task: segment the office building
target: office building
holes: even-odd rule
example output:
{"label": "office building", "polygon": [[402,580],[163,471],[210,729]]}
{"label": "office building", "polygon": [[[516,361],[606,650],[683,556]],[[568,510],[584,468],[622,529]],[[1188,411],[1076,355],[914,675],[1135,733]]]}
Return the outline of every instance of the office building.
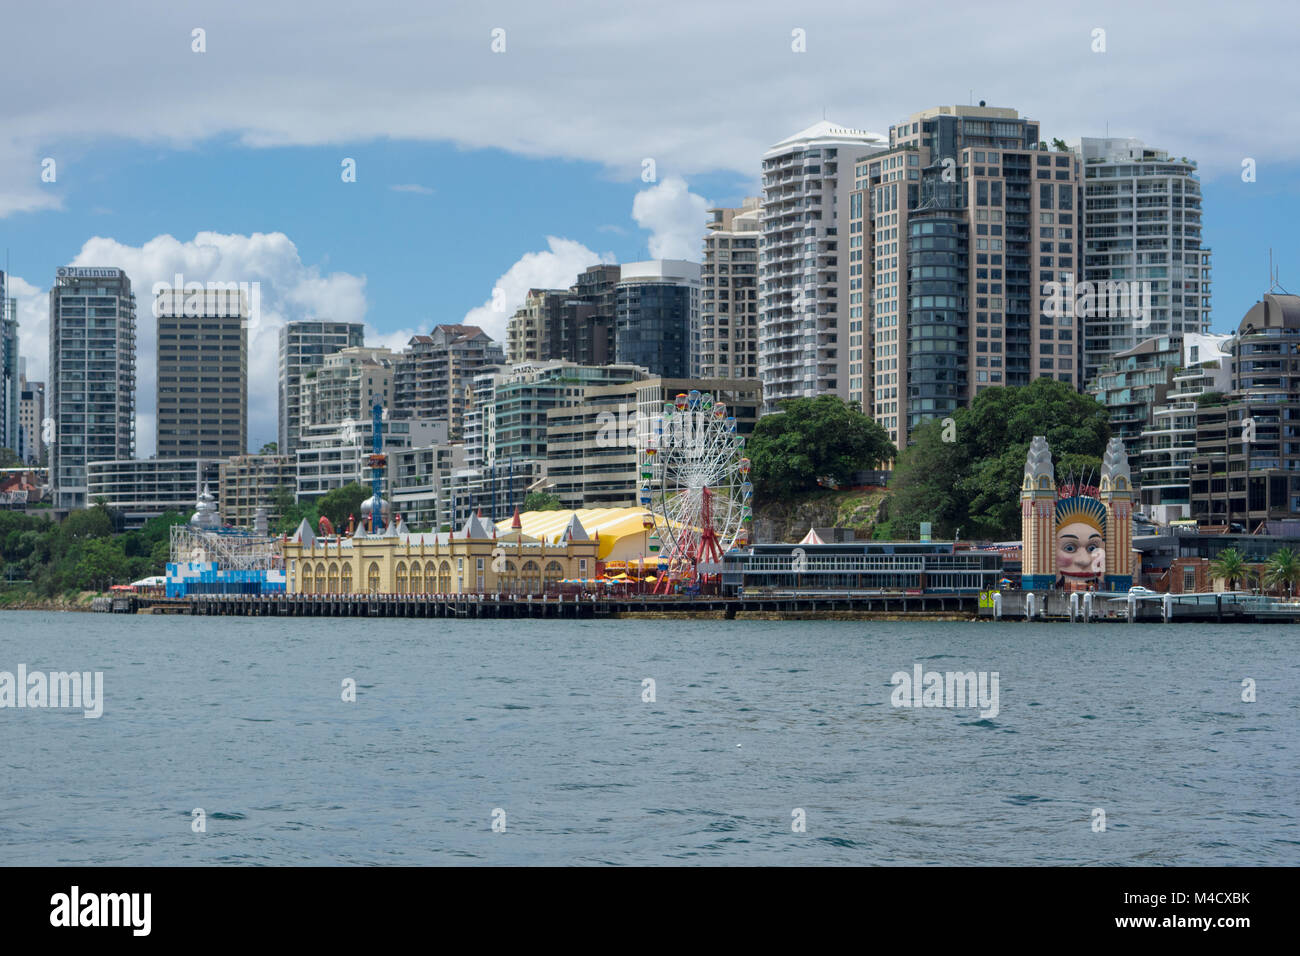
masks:
{"label": "office building", "polygon": [[654,375],[672,378],[688,378],[691,365],[690,350],[692,328],[698,327],[701,265],[687,260],[668,260],[663,259],[623,264],[616,288],[615,343],[615,361],[620,364],[641,366]]}
{"label": "office building", "polygon": [[160,458],[224,458],[246,454],[247,448],[248,301],[241,289],[188,291],[166,289],[157,293],[153,311],[157,319],[157,364],[156,455]]}
{"label": "office building", "polygon": [[129,278],[118,268],[60,267],[49,295],[50,355],[47,388],[47,415],[52,421],[49,455],[54,510],[62,512],[87,507],[88,464],[97,461],[121,461],[133,458],[135,449],[136,305]]}
{"label": "office building", "polygon": [[762,224],[760,220],[761,205],[759,198],[746,198],[740,208],[717,208],[709,210],[708,232],[704,238],[704,260],[702,265],[699,319],[691,334],[691,378],[758,378],[758,258]]}
{"label": "office building", "polygon": [[1140,339],[1185,333],[1206,333],[1210,326],[1211,250],[1202,246],[1202,195],[1195,162],[1149,147],[1135,138],[1083,138],[1072,141],[1071,148],[1083,162],[1083,257],[1081,279],[1102,287],[1109,283],[1149,283],[1144,316],[1114,315],[1108,309],[1082,318],[1084,381],[1090,381],[1114,354],[1132,348]]}
{"label": "office building", "polygon": [[312,319],[287,323],[279,332],[278,374],[279,406],[277,451],[283,454],[293,454],[298,447],[301,429],[300,386],[305,373],[322,365],[325,357],[346,348],[364,346],[364,326],[360,323],[337,322]]}

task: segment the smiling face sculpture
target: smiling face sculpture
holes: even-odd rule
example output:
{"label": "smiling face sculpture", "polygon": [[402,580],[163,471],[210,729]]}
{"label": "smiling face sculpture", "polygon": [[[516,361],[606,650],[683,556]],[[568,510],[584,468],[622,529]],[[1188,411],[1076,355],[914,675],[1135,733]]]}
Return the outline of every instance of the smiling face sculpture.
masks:
{"label": "smiling face sculpture", "polygon": [[1068,590],[1086,589],[1091,583],[1099,584],[1105,569],[1106,510],[1097,498],[1077,496],[1059,500],[1056,511],[1056,567],[1059,575],[1058,583]]}

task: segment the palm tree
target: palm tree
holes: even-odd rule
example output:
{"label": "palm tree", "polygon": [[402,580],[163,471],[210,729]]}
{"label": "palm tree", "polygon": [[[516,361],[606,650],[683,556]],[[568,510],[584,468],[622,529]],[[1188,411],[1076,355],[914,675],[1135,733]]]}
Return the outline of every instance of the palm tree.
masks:
{"label": "palm tree", "polygon": [[1268,559],[1263,575],[1264,583],[1271,587],[1285,584],[1288,598],[1292,595],[1294,586],[1300,579],[1300,554],[1289,548],[1281,548]]}
{"label": "palm tree", "polygon": [[1225,580],[1228,586],[1228,590],[1234,590],[1237,582],[1245,579],[1250,574],[1249,569],[1241,553],[1235,548],[1228,548],[1223,551],[1210,563],[1209,567],[1212,577]]}

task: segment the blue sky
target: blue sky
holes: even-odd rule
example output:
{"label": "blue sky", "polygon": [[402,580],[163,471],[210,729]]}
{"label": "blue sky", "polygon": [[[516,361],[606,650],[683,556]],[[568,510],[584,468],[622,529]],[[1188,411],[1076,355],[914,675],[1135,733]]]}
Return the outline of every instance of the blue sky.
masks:
{"label": "blue sky", "polygon": [[[1170,9],[1108,0],[1069,10],[1012,1],[935,8],[921,25],[909,8],[810,0],[795,9],[779,0],[661,1],[650,8],[591,0],[420,5],[398,0],[287,2],[258,6],[203,1],[125,0],[113,6],[78,0],[6,12],[6,55],[0,63],[0,250],[7,249],[32,378],[43,377],[47,347],[45,295],[56,267],[66,264],[120,265],[132,276],[141,305],[138,452],[153,447],[153,330],[148,311],[150,285],[182,271],[187,279],[261,282],[264,319],[251,337],[250,445],[274,437],[274,336],[280,322],[313,314],[368,322],[372,342],[398,347],[411,333],[440,322],[476,321],[497,335],[529,286],[566,286],[587,263],[698,255],[705,208],[756,193],[760,156],[767,146],[821,119],[881,132],[923,107],[982,99],[1041,121],[1045,137],[1130,136],[1199,161],[1205,197],[1205,243],[1214,249],[1213,329],[1228,330],[1267,287],[1268,249],[1273,247],[1283,285],[1299,292],[1300,104],[1277,70],[1290,61],[1300,16],[1292,6],[1250,0],[1228,7],[1192,1]],[[343,157],[357,160],[357,182],[340,181]],[[1257,182],[1240,181],[1245,156],[1257,162]],[[44,158],[57,162],[56,183],[39,178]],[[656,160],[656,182],[640,179],[645,157]],[[505,291],[505,311],[488,308],[495,288]]]}

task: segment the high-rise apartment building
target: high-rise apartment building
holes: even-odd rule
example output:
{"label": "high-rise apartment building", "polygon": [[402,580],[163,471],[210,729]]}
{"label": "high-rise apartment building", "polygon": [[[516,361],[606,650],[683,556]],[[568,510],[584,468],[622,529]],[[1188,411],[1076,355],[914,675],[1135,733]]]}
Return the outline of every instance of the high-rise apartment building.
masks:
{"label": "high-rise apartment building", "polygon": [[1048,302],[1049,284],[1078,278],[1080,162],[1071,151],[1047,151],[1039,139],[1039,125],[1010,109],[981,106],[933,107],[891,127],[889,148],[856,162],[847,219],[850,400],[860,401],[901,448],[911,429],[930,419],[946,417],[986,387],[1023,385],[1045,375],[1079,387],[1080,344],[1076,314],[1058,298]]}
{"label": "high-rise apartment building", "polygon": [[1248,310],[1224,348],[1232,357],[1231,391],[1225,393],[1204,393],[1196,405],[1196,450],[1190,461],[1191,514],[1199,523],[1241,527],[1253,534],[1262,521],[1300,517],[1300,444],[1295,439],[1295,422],[1300,421],[1300,301],[1300,296],[1268,293]]}
{"label": "high-rise apartment building", "polygon": [[778,411],[781,400],[830,393],[850,398],[847,229],[855,160],[886,148],[885,139],[876,133],[845,128],[823,121],[778,143],[765,153],[762,163],[762,237],[759,260],[759,329],[758,362],[765,413]]}
{"label": "high-rise apartment building", "polygon": [[399,356],[386,348],[350,347],[325,357],[323,364],[317,368],[303,373],[299,406],[301,427],[336,424],[349,419],[361,419],[370,415],[377,399],[385,409],[392,403],[394,376]]}
{"label": "high-rise apartment building", "polygon": [[362,346],[364,342],[364,326],[360,323],[313,320],[291,321],[279,330],[279,381],[278,453],[291,454],[299,447],[301,434],[300,389],[303,374],[322,365],[325,357],[345,348]]}
{"label": "high-rise apartment building", "polygon": [[670,378],[689,378],[692,328],[698,327],[701,265],[692,261],[662,259],[623,264],[616,289],[615,360],[619,364],[640,366],[649,370],[650,374]]}
{"label": "high-rise apartment building", "polygon": [[8,296],[6,274],[0,270],[0,446],[21,455],[19,448],[21,444],[19,429],[20,391],[19,347],[15,300]]}
{"label": "high-rise apartment building", "polygon": [[1211,250],[1202,246],[1201,190],[1195,163],[1185,158],[1176,159],[1133,138],[1084,138],[1074,140],[1070,146],[1083,163],[1083,257],[1081,279],[1102,287],[1107,283],[1149,283],[1149,294],[1143,293],[1145,315],[1114,315],[1110,311],[1082,317],[1084,381],[1089,382],[1114,354],[1132,348],[1140,340],[1156,336],[1208,332],[1210,319]]}
{"label": "high-rise apartment building", "polygon": [[1162,525],[1176,519],[1190,517],[1190,462],[1196,451],[1197,402],[1200,396],[1212,392],[1225,393],[1231,389],[1232,355],[1227,351],[1230,335],[1184,332],[1182,338],[1182,366],[1173,371],[1171,385],[1162,402],[1152,409],[1150,426],[1142,432],[1139,442],[1139,472],[1136,476],[1142,509],[1149,518]]}
{"label": "high-rise apartment building", "polygon": [[485,366],[500,364],[504,361],[503,349],[479,327],[459,324],[437,325],[430,335],[416,335],[401,355],[394,377],[395,415],[418,419],[440,419],[448,422],[451,440],[460,439],[463,429],[463,418],[468,405],[474,374]]}
{"label": "high-rise apartment building", "polygon": [[154,314],[157,319],[157,361],[156,458],[208,459],[244,455],[247,450],[247,379],[248,359],[247,328],[249,303],[240,289],[187,291],[166,288],[155,295]]}
{"label": "high-rise apartment building", "polygon": [[587,389],[591,387],[630,382],[646,376],[645,369],[630,365],[585,366],[563,360],[535,364],[527,363],[476,376],[474,419],[479,423],[474,443],[466,436],[466,458],[487,467],[545,457],[547,450],[547,414],[550,409],[563,407],[581,402]]}
{"label": "high-rise apartment building", "polygon": [[761,383],[752,379],[669,379],[657,377],[640,378],[621,384],[593,385],[585,389],[581,402],[548,410],[546,472],[548,482],[564,508],[583,508],[636,506],[641,483],[639,450],[662,424],[664,404],[672,402],[678,394],[697,389],[726,404],[729,414],[735,417],[739,434],[750,435],[758,416],[761,400]]}
{"label": "high-rise apartment building", "polygon": [[29,382],[20,374],[19,425],[19,443],[21,447],[15,450],[26,464],[40,465],[44,459],[45,449],[43,438],[43,422],[45,418],[45,386],[43,382]]}
{"label": "high-rise apartment building", "polygon": [[87,463],[95,461],[132,459],[135,449],[136,305],[129,278],[118,268],[59,267],[49,298],[50,348],[47,416],[53,420],[49,456],[54,508],[59,512],[87,507]]}
{"label": "high-rise apartment building", "polygon": [[709,210],[708,232],[704,238],[704,260],[701,269],[701,292],[698,325],[691,330],[691,378],[758,378],[758,270],[761,204],[759,198],[746,198],[740,208],[717,208]]}
{"label": "high-rise apartment building", "polygon": [[524,303],[509,320],[507,330],[506,359],[508,364],[562,360],[591,365],[605,364],[614,360],[614,328],[616,304],[616,286],[621,273],[618,265],[601,264],[587,268],[568,290],[530,289]]}

